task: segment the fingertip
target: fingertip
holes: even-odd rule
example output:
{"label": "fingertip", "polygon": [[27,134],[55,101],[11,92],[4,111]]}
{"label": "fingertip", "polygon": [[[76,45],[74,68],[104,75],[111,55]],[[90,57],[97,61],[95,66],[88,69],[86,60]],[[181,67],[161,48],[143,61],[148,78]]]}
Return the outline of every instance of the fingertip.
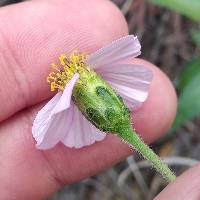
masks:
{"label": "fingertip", "polygon": [[167,199],[174,200],[184,200],[182,199],[188,200],[186,199],[192,200],[196,200],[200,199],[200,178],[199,180],[200,174],[200,164],[198,164],[196,165],[185,172],[180,176],[173,182],[168,185],[154,200],[169,200]]}

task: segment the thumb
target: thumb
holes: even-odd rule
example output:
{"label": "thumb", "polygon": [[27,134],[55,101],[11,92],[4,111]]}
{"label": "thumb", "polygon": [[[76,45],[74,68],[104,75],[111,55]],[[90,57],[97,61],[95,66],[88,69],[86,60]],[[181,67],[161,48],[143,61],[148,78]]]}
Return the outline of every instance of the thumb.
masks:
{"label": "thumb", "polygon": [[198,200],[200,199],[200,164],[195,165],[195,166],[188,170],[183,174],[179,177],[177,178],[175,182],[173,182],[166,187],[154,200]]}

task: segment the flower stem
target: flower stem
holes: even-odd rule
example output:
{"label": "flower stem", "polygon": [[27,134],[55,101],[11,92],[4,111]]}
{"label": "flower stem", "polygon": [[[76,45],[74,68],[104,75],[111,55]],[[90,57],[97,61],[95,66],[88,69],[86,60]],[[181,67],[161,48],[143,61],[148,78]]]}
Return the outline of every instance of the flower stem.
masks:
{"label": "flower stem", "polygon": [[154,168],[169,182],[171,182],[175,180],[176,178],[175,174],[171,171],[167,165],[153,152],[153,150],[148,147],[137,134],[135,131],[130,128],[125,128],[127,129],[122,129],[118,135],[133,148],[142,155],[145,159],[149,160]]}

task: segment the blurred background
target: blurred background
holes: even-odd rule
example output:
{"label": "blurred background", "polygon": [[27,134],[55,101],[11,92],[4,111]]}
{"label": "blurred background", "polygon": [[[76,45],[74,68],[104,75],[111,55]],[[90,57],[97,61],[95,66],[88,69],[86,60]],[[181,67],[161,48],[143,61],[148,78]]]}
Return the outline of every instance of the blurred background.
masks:
{"label": "blurred background", "polygon": [[[179,101],[177,116],[172,128],[164,136],[150,146],[170,165],[177,175],[180,174],[189,167],[195,164],[200,158],[200,136],[199,132],[200,128],[200,31],[200,0],[118,0],[112,0],[119,7],[126,18],[129,26],[129,32],[137,35],[142,43],[142,57],[160,67],[171,79],[177,91]],[[137,155],[132,155],[122,162],[110,169],[93,177],[91,177],[81,182],[65,187],[47,200],[109,200],[113,199],[118,200],[150,200],[165,187],[165,183],[161,177],[153,171],[147,162],[143,160]],[[7,4],[21,2],[18,0],[0,0],[0,7]]]}

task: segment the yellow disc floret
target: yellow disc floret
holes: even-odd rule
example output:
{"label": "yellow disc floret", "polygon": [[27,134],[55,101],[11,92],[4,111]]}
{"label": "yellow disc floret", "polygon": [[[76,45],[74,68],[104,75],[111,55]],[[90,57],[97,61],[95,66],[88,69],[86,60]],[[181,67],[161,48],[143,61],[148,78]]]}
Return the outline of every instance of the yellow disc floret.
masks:
{"label": "yellow disc floret", "polygon": [[64,89],[66,84],[71,80],[75,73],[79,73],[79,75],[82,71],[89,70],[85,64],[86,54],[82,53],[77,53],[76,49],[75,51],[74,50],[70,55],[68,59],[65,54],[61,54],[59,58],[61,66],[57,66],[56,64],[51,64],[51,66],[54,71],[49,74],[47,78],[47,82],[50,83],[51,89],[51,91],[56,91],[54,90],[63,91]]}

